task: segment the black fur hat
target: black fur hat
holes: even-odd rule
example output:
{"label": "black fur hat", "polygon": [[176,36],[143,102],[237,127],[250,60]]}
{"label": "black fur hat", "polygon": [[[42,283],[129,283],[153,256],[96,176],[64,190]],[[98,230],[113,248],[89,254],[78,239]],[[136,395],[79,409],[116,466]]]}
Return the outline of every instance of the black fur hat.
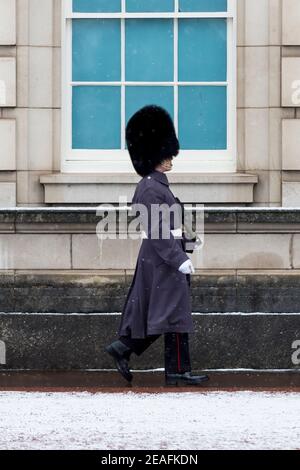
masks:
{"label": "black fur hat", "polygon": [[129,120],[126,127],[126,141],[131,160],[136,172],[141,176],[145,176],[155,169],[155,167],[165,159],[173,157],[178,155],[180,147],[172,119],[168,112],[162,107],[155,105],[147,105],[136,112]]}

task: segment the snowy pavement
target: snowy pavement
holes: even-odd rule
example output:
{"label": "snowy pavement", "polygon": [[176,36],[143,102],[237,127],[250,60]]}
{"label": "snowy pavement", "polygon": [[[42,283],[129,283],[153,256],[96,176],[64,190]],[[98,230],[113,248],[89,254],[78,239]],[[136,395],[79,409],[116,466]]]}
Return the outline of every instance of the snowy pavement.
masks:
{"label": "snowy pavement", "polygon": [[53,392],[0,392],[0,449],[116,449],[123,450],[140,449],[153,450],[166,449],[170,450],[207,449],[300,449],[300,398],[298,393],[240,391],[236,392],[212,391],[206,392],[196,391],[194,392],[146,393],[129,392],[125,393]]}

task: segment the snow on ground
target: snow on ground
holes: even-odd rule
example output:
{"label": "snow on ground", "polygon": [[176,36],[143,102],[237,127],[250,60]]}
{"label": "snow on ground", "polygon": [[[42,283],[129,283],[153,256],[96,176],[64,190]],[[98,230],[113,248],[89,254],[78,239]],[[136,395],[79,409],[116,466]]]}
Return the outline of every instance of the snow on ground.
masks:
{"label": "snow on ground", "polygon": [[277,393],[238,391],[240,392],[200,392],[136,393],[131,391],[126,393],[111,393],[67,392],[63,393],[49,392],[0,392],[0,449],[121,449],[125,450],[136,449],[170,450],[207,449],[300,449],[300,402],[298,393]]}

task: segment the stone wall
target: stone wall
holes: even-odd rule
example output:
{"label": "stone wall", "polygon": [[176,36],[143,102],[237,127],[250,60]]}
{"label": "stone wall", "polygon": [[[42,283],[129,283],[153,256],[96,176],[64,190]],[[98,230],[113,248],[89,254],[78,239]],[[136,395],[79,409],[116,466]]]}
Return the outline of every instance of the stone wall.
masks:
{"label": "stone wall", "polygon": [[[114,369],[113,361],[103,351],[104,346],[116,337],[120,316],[133,275],[140,240],[103,240],[102,257],[95,228],[100,219],[94,208],[20,209],[0,210],[0,373],[9,374],[14,371],[53,371]],[[191,352],[193,368],[210,370],[219,369],[273,370],[299,373],[300,350],[300,210],[248,208],[244,209],[205,209],[203,256],[190,255],[197,269],[191,277],[191,292],[193,316],[196,334],[191,336]],[[134,369],[163,367],[163,337],[140,358],[134,357],[132,364]]]}
{"label": "stone wall", "polygon": [[[0,314],[0,337],[6,346],[6,359],[5,364],[0,365],[0,378],[5,370],[31,371],[29,370],[52,371],[115,369],[112,358],[103,352],[105,346],[115,339],[119,321],[119,315],[94,315],[6,314]],[[217,315],[194,315],[195,333],[190,335],[190,350],[193,370],[218,369],[278,370],[299,372],[299,364],[293,363],[293,354],[298,349],[292,345],[300,338],[299,315]],[[163,336],[140,357],[132,356],[131,365],[133,369],[151,369],[164,367],[163,352]]]}
{"label": "stone wall", "polygon": [[[237,172],[258,175],[258,182],[254,186],[254,197],[236,194],[233,186],[230,190],[217,192],[220,182],[217,177],[215,185],[207,186],[212,197],[206,196],[206,202],[251,204],[257,206],[298,206],[300,201],[299,133],[300,45],[299,31],[300,5],[299,0],[237,0],[238,10],[237,24],[238,28],[237,40],[238,150]],[[61,0],[0,0],[0,108],[0,206],[29,205],[40,205],[45,203],[43,176],[60,172],[60,139],[61,75],[60,71],[61,49]],[[81,203],[89,200],[88,196],[91,186],[73,187],[81,196],[77,198]],[[203,196],[199,184],[199,199]],[[216,202],[216,192],[220,196]],[[122,187],[115,188],[120,192]]]}
{"label": "stone wall", "polygon": [[1,141],[0,156],[0,203],[2,207],[18,205],[36,205],[44,202],[44,190],[39,181],[40,175],[54,171],[60,171],[60,87],[61,83],[60,70],[60,34],[61,0],[0,0],[0,79],[4,80],[7,92],[5,103],[0,104],[0,137]]}
{"label": "stone wall", "polygon": [[[95,209],[30,209],[0,210],[1,311],[8,312],[113,312],[120,311],[132,279],[141,239],[108,239],[100,241],[96,234],[96,227],[100,219]],[[205,209],[203,248],[190,255],[196,269],[191,286],[194,311],[207,312],[259,311],[268,312],[300,312],[300,209],[223,209]],[[129,215],[126,224],[131,220]],[[124,232],[120,225],[120,232]]]}

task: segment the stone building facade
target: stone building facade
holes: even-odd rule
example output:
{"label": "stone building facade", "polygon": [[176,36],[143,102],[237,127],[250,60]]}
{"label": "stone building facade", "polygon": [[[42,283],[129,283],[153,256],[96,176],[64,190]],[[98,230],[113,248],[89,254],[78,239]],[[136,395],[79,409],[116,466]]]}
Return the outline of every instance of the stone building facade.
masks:
{"label": "stone building facade", "polygon": [[[169,176],[174,188],[185,202],[201,202],[209,205],[280,206],[298,206],[300,202],[299,116],[300,98],[300,5],[298,0],[235,0],[233,7],[235,11],[233,34],[237,36],[231,51],[232,92],[236,92],[236,115],[232,116],[233,136],[237,143],[233,165],[228,169],[220,170],[212,165],[205,170],[198,170],[197,164],[187,167],[183,164]],[[40,206],[50,204],[85,204],[105,202],[115,202],[118,193],[126,194],[129,199],[135,183],[138,179],[129,166],[124,167],[126,171],[111,167],[99,170],[83,166],[70,169],[64,167],[62,137],[69,131],[62,124],[62,110],[67,89],[62,70],[67,59],[68,50],[62,50],[66,41],[66,33],[63,8],[70,0],[0,0],[0,202],[2,206]]]}

